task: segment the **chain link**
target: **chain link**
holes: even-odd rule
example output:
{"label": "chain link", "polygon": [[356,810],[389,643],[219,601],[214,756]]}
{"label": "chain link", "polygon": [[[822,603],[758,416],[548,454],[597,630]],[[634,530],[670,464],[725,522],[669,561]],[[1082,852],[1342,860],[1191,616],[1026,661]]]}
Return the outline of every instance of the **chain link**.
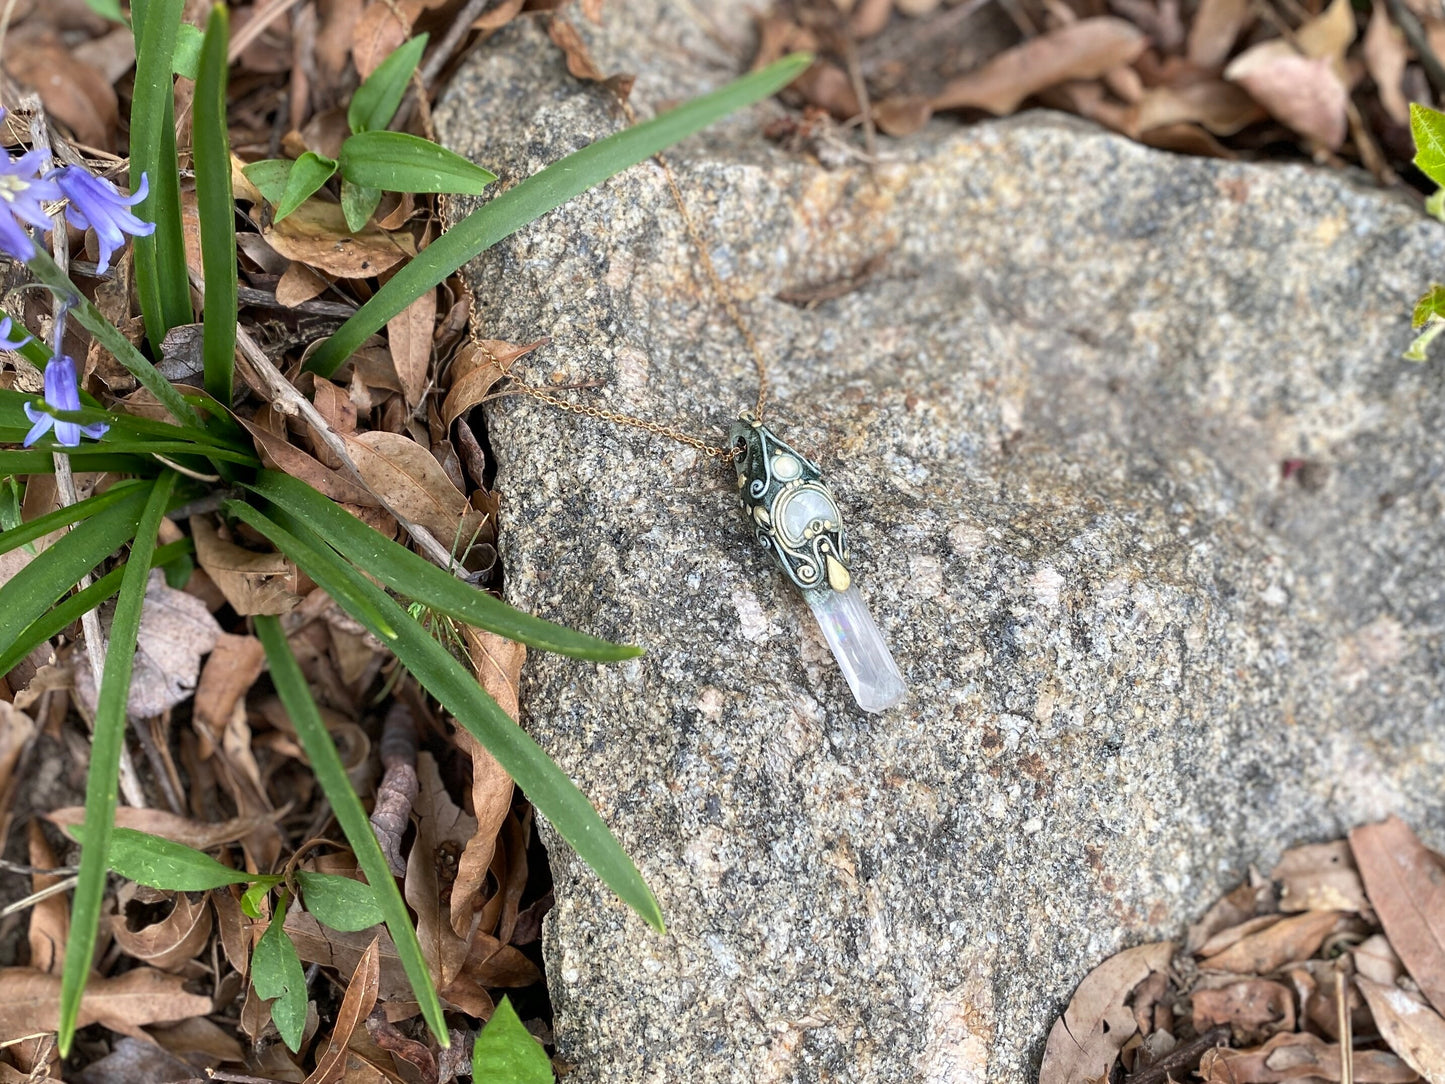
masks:
{"label": "chain link", "polygon": [[[761,421],[767,403],[769,387],[765,357],[755,337],[732,296],[724,286],[692,216],[688,210],[670,164],[659,152],[654,158],[662,168],[675,204],[682,218],[689,241],[696,252],[711,290],[740,334],[750,353],[756,369],[758,391],[752,415]],[[703,454],[729,463],[740,453],[735,447],[717,445],[676,428],[629,414],[566,400],[543,388],[528,383],[503,371],[508,378],[507,391],[515,391],[564,412],[641,430],[692,448]],[[473,342],[501,370],[500,362],[481,340],[475,294],[468,288],[469,334]],[[637,118],[629,102],[620,96],[619,101],[629,124],[636,125]],[[447,200],[442,196],[444,214]]]}

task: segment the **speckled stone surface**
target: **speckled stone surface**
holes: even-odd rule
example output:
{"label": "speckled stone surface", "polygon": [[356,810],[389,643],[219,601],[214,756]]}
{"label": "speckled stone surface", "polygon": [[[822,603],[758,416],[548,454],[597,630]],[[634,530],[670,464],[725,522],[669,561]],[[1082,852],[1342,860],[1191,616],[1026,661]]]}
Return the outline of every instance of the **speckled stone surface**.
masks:
{"label": "speckled stone surface", "polygon": [[[513,398],[487,409],[502,504],[507,594],[519,607],[651,649],[644,659],[610,668],[534,654],[525,672],[524,722],[594,799],[657,891],[671,926],[663,938],[626,913],[562,844],[552,850],[558,900],[546,936],[560,1055],[577,1066],[568,1082],[1023,1082],[1033,1079],[1049,1025],[1082,975],[1116,949],[1176,932],[1247,871],[1296,841],[1333,838],[1355,823],[1398,811],[1440,847],[1445,596],[1445,398],[1438,369],[1400,362],[1412,297],[1445,268],[1445,232],[1407,204],[1334,173],[1168,157],[1047,113],[964,129],[937,123],[868,170],[781,151],[759,136],[773,103],[688,142],[673,156],[680,183],[773,366],[772,424],[829,471],[850,522],[860,584],[912,687],[904,706],[878,718],[857,711],[805,607],[758,551],[736,509],[731,472],[680,447]],[[553,343],[522,362],[533,380],[602,381],[590,401],[718,436],[752,396],[751,362],[703,283],[657,166],[635,168],[503,243],[472,266],[488,337]],[[607,95],[573,81],[537,26],[522,23],[475,51],[437,115],[448,144],[515,180],[617,126]],[[734,62],[677,7],[649,1],[608,7],[606,28],[583,27],[603,68],[637,70],[640,109],[722,82]],[[808,308],[777,295],[842,279],[876,256],[883,267],[856,290]]]}

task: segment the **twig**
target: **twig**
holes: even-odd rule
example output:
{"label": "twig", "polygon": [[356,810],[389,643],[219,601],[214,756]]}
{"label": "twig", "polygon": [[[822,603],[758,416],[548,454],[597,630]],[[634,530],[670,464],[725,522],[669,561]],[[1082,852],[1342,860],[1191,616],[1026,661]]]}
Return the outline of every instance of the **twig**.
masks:
{"label": "twig", "polygon": [[[464,580],[469,573],[426,528],[407,519],[367,483],[351,457],[345,441],[338,435],[311,402],[289,382],[243,326],[237,328],[237,344],[244,358],[282,413],[299,416],[310,427],[357,481],[380,502],[381,506],[407,531],[430,560]],[[192,272],[191,277],[194,284],[200,278]]]}
{"label": "twig", "polygon": [[1190,1042],[1173,1050],[1154,1064],[1125,1078],[1124,1084],[1163,1084],[1170,1079],[1170,1074],[1176,1070],[1193,1068],[1208,1050],[1227,1042],[1230,1032],[1229,1026],[1218,1026],[1203,1033]]}
{"label": "twig", "polygon": [[299,0],[275,0],[255,13],[232,38],[228,50],[228,63],[234,63],[247,48],[278,18],[301,1]]}
{"label": "twig", "polygon": [[[81,618],[86,650],[97,698],[101,689],[107,648],[97,607],[86,611]],[[49,128],[43,104],[38,95],[30,94],[21,99],[21,107],[30,113],[30,131],[33,147],[44,152],[46,170],[54,160]],[[138,808],[145,807],[145,794],[128,748],[122,743],[120,767],[120,784],[128,804]],[[79,502],[68,454],[55,452],[53,459],[57,490],[62,506],[73,506]],[[52,212],[52,235],[54,259],[62,272],[68,274],[69,260],[68,235],[64,221],[57,210]],[[52,299],[56,357],[62,353],[64,303]],[[92,584],[91,576],[86,572],[76,585],[83,590]]]}
{"label": "twig", "polygon": [[865,153],[871,158],[875,158],[877,150],[876,129],[871,100],[860,63],[857,45],[851,34],[844,30],[844,53],[847,73],[854,92],[858,100],[863,131]]}
{"label": "twig", "polygon": [[1353,1042],[1352,1023],[1348,1006],[1348,994],[1345,971],[1337,967],[1335,971],[1335,990],[1337,1006],[1341,1069],[1340,1084],[1354,1084],[1353,1069]]}
{"label": "twig", "polygon": [[1402,0],[1386,0],[1389,13],[1414,50],[1429,81],[1438,95],[1445,97],[1445,66],[1431,47],[1423,26],[1414,14]]}
{"label": "twig", "polygon": [[431,89],[438,76],[474,23],[495,0],[470,0],[467,4],[453,19],[447,31],[420,69],[421,80],[427,90]]}
{"label": "twig", "polygon": [[78,882],[78,876],[71,876],[54,883],[6,906],[0,910],[0,919],[26,909],[50,897],[69,890]]}

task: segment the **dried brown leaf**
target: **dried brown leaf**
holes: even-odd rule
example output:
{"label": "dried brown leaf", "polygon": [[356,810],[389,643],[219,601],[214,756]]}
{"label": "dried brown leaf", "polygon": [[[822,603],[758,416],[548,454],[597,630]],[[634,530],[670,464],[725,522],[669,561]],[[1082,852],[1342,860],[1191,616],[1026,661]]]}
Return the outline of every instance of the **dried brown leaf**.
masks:
{"label": "dried brown leaf", "polygon": [[[205,736],[214,745],[220,745],[236,709],[265,668],[265,655],[259,640],[254,637],[222,634],[202,670],[195,697],[194,716]],[[210,749],[203,749],[203,755],[208,755]]]}
{"label": "dried brown leaf", "polygon": [[1088,18],[1046,33],[1003,52],[977,70],[950,81],[932,101],[934,110],[966,107],[982,109],[1000,115],[1013,112],[1029,95],[1070,80],[1098,78],[1113,68],[1132,62],[1147,46],[1147,38],[1133,24],[1111,16]]}
{"label": "dried brown leaf", "polygon": [[1196,1031],[1201,1033],[1216,1025],[1229,1025],[1237,1042],[1257,1043],[1276,1033],[1294,1031],[1297,1017],[1294,993],[1281,983],[1260,979],[1246,979],[1218,988],[1197,990],[1192,994],[1193,1024]]}
{"label": "dried brown leaf", "polygon": [[452,483],[430,451],[404,434],[372,431],[344,438],[357,469],[368,485],[399,515],[429,529],[443,546],[451,546],[459,539],[464,545],[481,524],[481,518]]}
{"label": "dried brown leaf", "polygon": [[1350,950],[1357,973],[1378,983],[1393,985],[1405,972],[1404,966],[1388,940],[1383,934],[1374,934]]}
{"label": "dried brown leaf", "polygon": [[112,150],[119,127],[118,101],[110,80],[94,67],[78,59],[62,44],[43,41],[31,41],[23,48],[6,49],[6,70],[16,81],[31,87],[39,94],[47,112],[69,128],[81,143],[104,150]]}
{"label": "dried brown leaf", "polygon": [[1218,954],[1246,937],[1276,924],[1283,916],[1276,914],[1265,914],[1244,920],[1236,925],[1218,930],[1193,952],[1194,955],[1206,957]]}
{"label": "dried brown leaf", "polygon": [[1270,877],[1281,884],[1280,906],[1283,911],[1328,910],[1359,912],[1368,910],[1369,905],[1347,841],[1339,840],[1328,843],[1304,845],[1285,851]]}
{"label": "dried brown leaf", "polygon": [[1111,1072],[1121,1049],[1138,1030],[1127,1002],[1131,993],[1154,972],[1167,970],[1176,945],[1172,942],[1159,942],[1136,946],[1106,960],[1086,976],[1076,990],[1066,1010],[1050,1031],[1038,1084],[1085,1084]]}
{"label": "dried brown leaf", "polygon": [[1432,1084],[1445,1083],[1445,1019],[1416,996],[1398,987],[1380,984],[1362,976],[1356,976],[1357,987],[1363,993],[1381,1035],[1389,1046],[1412,1068]]}
{"label": "dried brown leaf", "polygon": [[116,1042],[110,1053],[86,1065],[77,1078],[79,1084],[129,1084],[136,1081],[151,1084],[172,1081],[177,1082],[194,1080],[196,1067],[154,1043],[126,1036]]}
{"label": "dried brown leaf", "polygon": [[439,6],[445,0],[372,0],[355,22],[352,32],[352,58],[360,77],[365,78],[405,40],[412,35],[416,20],[428,9]]}
{"label": "dried brown leaf", "polygon": [[1209,69],[1220,69],[1244,28],[1254,22],[1254,13],[1249,0],[1202,0],[1189,28],[1189,36],[1185,46],[1185,54],[1193,64]]}
{"label": "dried brown leaf", "polygon": [[427,385],[432,354],[433,332],[437,309],[436,290],[427,290],[387,323],[387,333],[392,357],[408,406],[415,407],[421,400]]}
{"label": "dried brown leaf", "polygon": [[[31,909],[28,936],[30,953],[29,966],[34,969],[59,974],[62,965],[69,932],[69,910],[63,895],[52,895],[35,903]],[[45,838],[38,821],[32,820],[27,824],[30,865],[38,869],[50,869],[56,866],[55,857]],[[32,876],[32,889],[37,893],[59,881],[61,877],[38,874]]]}
{"label": "dried brown leaf", "polygon": [[[168,586],[161,571],[153,570],[148,581],[142,614],[127,709],[131,718],[147,718],[159,715],[193,696],[203,655],[213,648],[221,629],[201,599]],[[96,700],[94,680],[84,644],[73,655],[73,677],[77,693],[93,713]]]}
{"label": "dried brown leaf", "polygon": [[[1261,1047],[1243,1050],[1218,1047],[1205,1052],[1198,1071],[1206,1084],[1277,1084],[1288,1081],[1310,1084],[1341,1079],[1341,1052],[1338,1044],[1329,1044],[1309,1033],[1278,1034]],[[1413,1071],[1398,1058],[1387,1051],[1354,1051],[1352,1063],[1355,1084],[1408,1084],[1417,1079]]]}
{"label": "dried brown leaf", "polygon": [[288,439],[254,422],[249,422],[242,418],[241,423],[255,440],[259,456],[267,467],[284,472],[308,484],[336,502],[374,509],[379,508],[376,496],[348,475],[329,468],[307,452],[292,445]]}
{"label": "dried brown leaf", "polygon": [[422,752],[417,761],[419,792],[413,806],[417,826],[415,841],[408,857],[404,896],[417,914],[417,930],[424,956],[439,991],[445,997],[451,984],[460,976],[466,961],[467,944],[464,936],[457,936],[442,913],[442,902],[451,892],[456,872],[456,863],[468,841],[476,834],[476,820],[455,804],[445,790],[434,757]]}
{"label": "dried brown leaf", "polygon": [[485,340],[469,343],[459,349],[450,371],[451,384],[442,406],[441,415],[444,424],[448,427],[461,415],[484,400],[496,383],[506,374],[517,359],[535,349],[551,341],[547,337],[525,345],[517,345],[498,340]]}
{"label": "dried brown leaf", "polygon": [[244,1063],[245,1054],[241,1044],[229,1033],[206,1017],[193,1017],[178,1023],[148,1029],[152,1039],[174,1054],[185,1058],[193,1064],[201,1063],[214,1067],[226,1062]]}
{"label": "dried brown leaf", "polygon": [[[495,850],[497,837],[511,808],[513,781],[491,755],[466,729],[457,727],[454,740],[472,760],[472,802],[477,828],[461,855],[451,896],[450,919],[453,931],[462,938],[470,933]],[[486,631],[463,626],[463,636],[482,686],[514,721],[519,718],[518,689],[521,667],[526,655],[524,646]]]}
{"label": "dried brown leaf", "polygon": [[1313,911],[1284,918],[1262,930],[1246,935],[1222,951],[1200,960],[1200,968],[1245,974],[1267,974],[1289,963],[1308,959],[1315,954],[1340,917],[1340,911]]}
{"label": "dried brown leaf", "polygon": [[275,251],[288,259],[302,262],[333,276],[344,278],[365,278],[377,275],[416,255],[415,242],[409,233],[388,233],[371,223],[355,234],[349,232],[340,206],[312,198],[279,223],[274,223],[263,230],[263,236]]}
{"label": "dried brown leaf", "polygon": [[195,900],[183,893],[176,893],[170,913],[159,922],[131,931],[124,915],[112,916],[112,933],[121,950],[144,963],[163,971],[174,971],[192,960],[208,942],[213,926],[211,907],[202,896]]}
{"label": "dried brown leaf", "polygon": [[318,1060],[316,1067],[306,1079],[305,1084],[338,1084],[347,1074],[348,1045],[353,1035],[370,1014],[377,1000],[380,978],[379,941],[374,938],[366,949],[352,974],[336,1018],[336,1022],[325,1052]]}
{"label": "dried brown leaf", "polygon": [[[1357,30],[1353,7],[1350,0],[1333,0],[1323,13],[1305,22],[1295,33],[1295,41],[1305,55],[1314,58],[1327,58],[1339,62],[1343,60],[1345,52],[1355,39]],[[1337,72],[1343,76],[1343,68],[1336,68]]]}
{"label": "dried brown leaf", "polygon": [[[97,1023],[119,1033],[143,1037],[139,1029],[148,1024],[167,1023],[208,1014],[212,1007],[210,998],[185,992],[183,978],[143,967],[110,978],[91,977],[79,1010],[78,1027],[85,1027]],[[60,976],[28,968],[0,968],[0,1042],[8,1042],[40,1032],[56,1031],[59,1019]]]}
{"label": "dried brown leaf", "polygon": [[555,16],[549,21],[548,32],[550,39],[563,51],[568,72],[575,78],[587,81],[602,82],[607,78],[592,60],[577,30],[563,18]]}
{"label": "dried brown leaf", "polygon": [[1216,135],[1231,135],[1251,124],[1267,118],[1268,114],[1249,94],[1239,87],[1221,80],[1206,80],[1178,87],[1161,86],[1148,89],[1138,107],[1136,129],[1141,133],[1181,123],[1199,123]]}
{"label": "dried brown leaf", "polygon": [[291,262],[275,286],[275,295],[278,303],[290,309],[318,296],[329,286],[329,281],[310,266],[301,262]]}
{"label": "dried brown leaf", "polygon": [[290,590],[297,572],[290,560],[278,552],[264,553],[249,550],[221,538],[210,516],[191,516],[190,521],[197,561],[239,616],[276,615],[290,612],[301,599]]}
{"label": "dried brown leaf", "polygon": [[356,969],[368,947],[374,941],[378,942],[379,964],[379,998],[384,1002],[408,1004],[414,1002],[410,985],[390,937],[383,931],[372,930],[352,933],[330,930],[305,911],[290,911],[285,917],[284,928],[304,962],[317,963],[344,973],[351,973]]}
{"label": "dried brown leaf", "polygon": [[1381,104],[1387,114],[1397,125],[1409,124],[1409,103],[1403,91],[1402,79],[1409,55],[1402,33],[1391,21],[1385,3],[1375,3],[1373,7],[1363,43],[1363,55],[1367,70],[1376,86]]}
{"label": "dried brown leaf", "polygon": [[921,130],[932,115],[933,107],[927,98],[919,95],[901,95],[886,98],[874,104],[872,110],[873,118],[879,129],[889,136],[903,137]]}
{"label": "dried brown leaf", "polygon": [[1337,150],[1343,143],[1347,130],[1348,93],[1328,58],[1301,56],[1290,43],[1276,40],[1255,45],[1231,62],[1224,73],[1226,79],[1241,86],[1275,118],[1301,135],[1328,149]]}
{"label": "dried brown leaf", "polygon": [[1426,998],[1439,1010],[1445,1007],[1445,861],[1426,848],[1404,822],[1394,816],[1381,823],[1359,827],[1350,832],[1349,840],[1367,895],[1393,948]]}

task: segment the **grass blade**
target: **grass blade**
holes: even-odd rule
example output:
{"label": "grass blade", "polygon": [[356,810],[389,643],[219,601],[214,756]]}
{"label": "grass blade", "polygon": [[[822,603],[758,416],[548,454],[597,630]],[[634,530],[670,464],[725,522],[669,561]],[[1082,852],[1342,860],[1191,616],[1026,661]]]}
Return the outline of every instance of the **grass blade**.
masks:
{"label": "grass blade", "polygon": [[[0,476],[9,475],[46,474],[54,473],[54,461],[51,452],[40,450],[17,450],[5,449],[0,451]],[[85,459],[85,469],[91,471],[138,475],[144,475],[155,466],[155,462],[131,455],[110,454],[102,452]]]}
{"label": "grass blade", "polygon": [[[155,367],[78,289],[44,250],[37,247],[37,253],[26,265],[32,274],[45,285],[71,301],[70,315],[90,331],[97,342],[107,350],[182,424],[204,428],[199,415],[174,386]],[[180,274],[184,283],[187,272],[183,264]],[[136,242],[154,240],[155,234],[151,238],[137,237]],[[154,188],[146,203],[155,201]],[[136,272],[139,279],[139,258]]]}
{"label": "grass blade", "polygon": [[452,227],[396,273],[316,351],[305,367],[327,378],[370,336],[427,290],[435,287],[482,251],[576,195],[615,174],[646,159],[739,108],[767,97],[797,78],[812,60],[807,54],[795,54],[669,112],[590,145],[541,170],[489,202]]}
{"label": "grass blade", "polygon": [[234,204],[226,110],[228,64],[229,16],[224,5],[214,5],[202,43],[195,90],[193,124],[193,150],[203,271],[205,284],[203,311],[203,356],[204,384],[208,392],[221,403],[230,404],[233,394],[238,275]]}
{"label": "grass blade", "polygon": [[110,506],[123,497],[134,494],[137,482],[124,480],[102,493],[69,506],[65,506],[0,534],[0,555],[44,535],[91,516]]}
{"label": "grass blade", "polygon": [[118,796],[119,763],[126,731],[128,701],[137,640],[152,555],[156,549],[157,533],[171,496],[176,474],[166,471],[153,485],[138,524],[130,558],[124,569],[111,629],[104,671],[98,695],[85,802],[84,834],[61,985],[58,1043],[62,1058],[69,1055],[84,988],[92,965],[108,868],[108,856]]}
{"label": "grass blade", "polygon": [[448,1045],[447,1026],[409,912],[392,876],[366,813],[348,779],[342,760],[311,696],[309,688],[276,617],[259,615],[252,618],[255,630],[265,650],[273,682],[323,790],[370,885],[429,1028],[442,1046]]}
{"label": "grass blade", "polygon": [[[37,646],[55,636],[115,594],[119,588],[124,569],[117,568],[84,589],[55,606],[25,628],[14,641],[0,655],[0,675],[6,674]],[[189,539],[183,539],[157,548],[152,557],[151,568],[160,567],[191,551],[193,545]]]}
{"label": "grass blade", "polygon": [[[382,611],[374,606],[364,595],[352,589],[347,581],[333,579],[334,593],[329,586],[328,591],[339,605],[351,612],[353,608],[366,615],[357,619],[377,630],[384,642],[389,644],[397,635],[394,627]],[[231,500],[224,505],[227,512],[256,529],[276,543],[267,532],[267,528],[276,526],[258,511],[241,501]],[[307,560],[314,564],[325,562],[332,551],[318,540],[314,543],[293,540],[296,547],[305,554]]]}
{"label": "grass blade", "polygon": [[642,655],[640,647],[612,643],[521,612],[473,586],[462,581],[372,529],[303,482],[281,472],[262,471],[245,486],[299,520],[357,567],[367,569],[398,593],[463,622],[541,649],[593,661],[610,662]]}
{"label": "grass blade", "polygon": [[131,493],[91,517],[83,530],[72,531],[44,550],[0,587],[0,645],[8,645],[28,626],[38,618],[85,575],[135,534],[137,517],[146,505],[148,486]]}
{"label": "grass blade", "polygon": [[490,752],[543,815],[616,894],[660,933],[664,929],[660,906],[630,859],[582,792],[521,727],[504,712],[466,669],[381,589],[312,537],[305,525],[283,514],[279,524],[248,508],[245,521],[266,536],[358,621],[371,624],[360,609],[352,609],[347,600],[359,595],[387,616],[397,633],[388,645],[408,671]]}
{"label": "grass blade", "polygon": [[[49,350],[39,338],[33,337],[16,351],[37,367],[43,370],[51,355]],[[23,322],[16,320],[5,311],[0,308],[0,319],[12,319],[12,335],[22,333]]]}
{"label": "grass blade", "polygon": [[136,72],[131,114],[131,183],[134,188],[143,172],[149,180],[149,194],[136,210],[137,216],[155,223],[156,231],[148,237],[134,237],[134,260],[137,289],[148,339],[156,351],[168,330],[192,320],[181,220],[179,178],[174,129],[173,61],[184,0],[136,0],[132,7],[133,25],[136,29]]}

